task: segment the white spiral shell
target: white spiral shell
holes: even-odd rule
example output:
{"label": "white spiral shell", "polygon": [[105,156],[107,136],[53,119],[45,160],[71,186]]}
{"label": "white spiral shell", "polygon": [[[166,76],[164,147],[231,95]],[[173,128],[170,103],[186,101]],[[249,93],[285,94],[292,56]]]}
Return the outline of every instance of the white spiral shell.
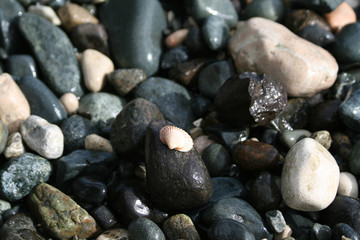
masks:
{"label": "white spiral shell", "polygon": [[186,152],[190,151],[193,147],[193,141],[190,135],[185,131],[177,127],[169,125],[167,125],[160,130],[159,134],[160,140],[163,144],[167,145],[169,149],[174,149],[178,151],[185,152]]}

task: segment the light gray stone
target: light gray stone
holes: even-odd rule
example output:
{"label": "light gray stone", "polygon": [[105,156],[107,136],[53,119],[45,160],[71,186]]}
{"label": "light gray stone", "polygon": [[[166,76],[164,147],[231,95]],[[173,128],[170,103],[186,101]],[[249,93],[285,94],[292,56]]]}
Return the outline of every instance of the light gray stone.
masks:
{"label": "light gray stone", "polygon": [[4,151],[4,154],[6,158],[18,157],[24,153],[25,151],[25,149],[22,141],[22,137],[20,133],[18,132],[13,132],[8,138],[6,147]]}

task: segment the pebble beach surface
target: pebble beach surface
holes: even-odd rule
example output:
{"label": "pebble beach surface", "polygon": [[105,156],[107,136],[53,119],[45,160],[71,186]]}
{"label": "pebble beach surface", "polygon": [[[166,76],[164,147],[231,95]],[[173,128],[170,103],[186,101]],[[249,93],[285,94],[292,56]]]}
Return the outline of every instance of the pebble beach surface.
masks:
{"label": "pebble beach surface", "polygon": [[359,198],[360,162],[360,23],[356,21],[360,13],[360,0],[46,0],[0,0],[0,240],[86,240],[293,240],[360,240],[360,202]]}

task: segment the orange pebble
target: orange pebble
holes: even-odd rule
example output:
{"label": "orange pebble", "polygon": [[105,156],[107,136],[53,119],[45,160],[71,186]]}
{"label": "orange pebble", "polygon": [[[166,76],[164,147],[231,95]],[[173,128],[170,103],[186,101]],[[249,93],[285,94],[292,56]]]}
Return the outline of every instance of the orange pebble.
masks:
{"label": "orange pebble", "polygon": [[166,37],[165,42],[166,46],[169,48],[173,48],[181,44],[185,39],[187,35],[189,30],[187,29],[181,29],[172,33],[168,36]]}
{"label": "orange pebble", "polygon": [[344,1],[344,2],[339,5],[336,9],[329,13],[324,15],[325,18],[327,22],[330,26],[333,31],[338,32],[346,25],[348,24],[355,23],[356,21],[356,13],[348,3]]}

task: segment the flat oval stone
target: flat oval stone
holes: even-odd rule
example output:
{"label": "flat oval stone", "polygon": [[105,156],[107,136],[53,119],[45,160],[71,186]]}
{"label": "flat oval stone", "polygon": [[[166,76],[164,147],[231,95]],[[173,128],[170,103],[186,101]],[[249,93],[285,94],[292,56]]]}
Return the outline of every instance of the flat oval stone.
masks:
{"label": "flat oval stone", "polygon": [[226,45],[230,37],[230,30],[226,22],[222,17],[216,16],[210,15],[212,16],[207,17],[204,22],[202,27],[202,31],[204,39],[205,42],[210,49],[215,50],[219,50],[223,49]]}
{"label": "flat oval stone", "polygon": [[[80,84],[81,77],[80,76],[80,72],[77,60],[74,53],[72,44],[64,32],[43,18],[32,14],[24,13],[19,20],[19,28],[26,39],[36,58],[44,78],[49,86],[58,97],[66,93],[71,92],[78,96],[83,95],[83,90]],[[55,42],[58,44],[53,44]]]}
{"label": "flat oval stone", "polygon": [[342,30],[337,34],[335,42],[333,45],[332,53],[336,58],[339,62],[351,63],[360,61],[360,57],[359,42],[355,40],[358,39],[360,35],[360,23],[356,22],[356,23],[349,24],[342,28]]}
{"label": "flat oval stone", "polygon": [[147,186],[153,202],[165,209],[177,210],[178,211],[202,206],[208,202],[212,193],[212,186],[209,173],[198,152],[193,148],[188,152],[180,152],[175,150],[171,150],[165,145],[161,143],[159,136],[159,132],[161,128],[167,125],[173,125],[169,122],[163,121],[152,121],[149,125],[147,130],[145,144],[145,161]]}
{"label": "flat oval stone", "polygon": [[141,0],[111,0],[103,4],[101,11],[101,19],[107,30],[109,37],[110,46],[115,64],[122,68],[141,68],[149,76],[158,71],[161,52],[162,32],[166,27],[166,19],[162,8],[158,0],[150,0],[145,2]]}
{"label": "flat oval stone", "polygon": [[[236,68],[239,73],[246,71],[260,72],[264,73],[274,80],[281,82],[289,96],[300,97],[310,97],[321,91],[330,87],[335,82],[338,70],[338,66],[334,57],[324,49],[298,37],[284,26],[270,20],[256,17],[244,22],[239,22],[235,35],[230,38],[228,48],[231,55],[235,63]],[[296,69],[292,66],[298,66]],[[273,71],[276,67],[277,71]]]}
{"label": "flat oval stone", "polygon": [[77,110],[79,106],[79,101],[76,96],[72,93],[66,93],[60,97],[60,101],[68,114],[70,115],[75,113]]}
{"label": "flat oval stone", "polygon": [[121,110],[123,109],[126,104],[126,100],[113,94],[108,93],[104,92],[97,93],[89,93],[82,97],[79,103],[78,113],[86,113],[90,114],[91,120],[92,122],[96,123],[100,120],[103,120],[105,122],[116,117]]}
{"label": "flat oval stone", "polygon": [[3,165],[0,171],[0,190],[2,195],[6,197],[10,201],[15,201],[21,199],[30,193],[34,187],[43,182],[45,182],[49,179],[52,169],[50,162],[43,158],[34,154],[28,153],[23,153],[20,157],[14,158],[7,162]]}
{"label": "flat oval stone", "polygon": [[128,228],[129,234],[130,239],[135,239],[160,240],[164,240],[166,239],[164,234],[160,228],[152,221],[148,219],[144,218],[139,218],[131,222]]}
{"label": "flat oval stone", "polygon": [[200,237],[190,217],[184,214],[178,214],[172,216],[165,221],[162,228],[167,240],[189,239],[194,240],[200,240]]}
{"label": "flat oval stone", "polygon": [[305,138],[294,145],[289,151],[286,156],[282,172],[281,183],[281,191],[284,200],[288,207],[303,211],[318,211],[323,209],[330,205],[335,198],[339,182],[340,173],[338,165],[333,157],[324,147],[314,140],[310,138]]}
{"label": "flat oval stone", "polygon": [[223,219],[217,221],[212,224],[208,230],[207,235],[209,239],[210,240],[255,240],[254,236],[245,225],[237,221],[229,219]]}
{"label": "flat oval stone", "polygon": [[20,79],[17,83],[20,88],[29,102],[31,113],[32,115],[36,115],[43,118],[51,123],[59,123],[67,117],[67,113],[57,97],[55,95],[43,82],[36,78],[31,76],[25,76]]}
{"label": "flat oval stone", "polygon": [[227,150],[220,144],[212,144],[206,148],[201,155],[204,162],[208,170],[211,177],[218,177],[224,175],[225,175],[226,172],[230,170],[231,164],[231,158]]}
{"label": "flat oval stone", "polygon": [[147,79],[147,77],[145,73],[142,69],[138,69],[134,68],[135,69],[118,69],[108,74],[107,79],[117,92],[120,96],[124,96],[134,89],[136,86]]}
{"label": "flat oval stone", "polygon": [[25,148],[23,144],[21,135],[19,132],[15,132],[11,134],[10,134],[7,140],[6,146],[4,150],[4,154],[7,159],[20,156],[25,152]]}
{"label": "flat oval stone", "polygon": [[29,208],[37,220],[37,221],[43,223],[42,226],[47,233],[54,238],[63,239],[68,239],[74,236],[77,236],[81,238],[88,238],[98,231],[98,228],[94,219],[82,208],[73,200],[59,190],[48,184],[44,183],[38,185],[30,195],[29,194],[28,203]]}
{"label": "flat oval stone", "polygon": [[30,55],[24,55],[18,54],[16,55],[12,55],[8,58],[7,63],[7,69],[8,73],[15,77],[20,78],[24,76],[29,75],[33,77],[37,77],[37,69],[36,64],[34,58]]}
{"label": "flat oval stone", "polygon": [[44,119],[35,115],[32,115],[24,121],[21,126],[20,131],[23,138],[27,146],[36,152],[40,155],[48,159],[55,159],[61,157],[63,153],[64,147],[64,136],[60,128],[56,125],[52,124],[48,122]]}
{"label": "flat oval stone", "polygon": [[318,223],[315,223],[313,227],[311,228],[310,233],[310,240],[325,239],[331,239],[332,235],[332,232],[329,226],[325,225],[322,225]]}

